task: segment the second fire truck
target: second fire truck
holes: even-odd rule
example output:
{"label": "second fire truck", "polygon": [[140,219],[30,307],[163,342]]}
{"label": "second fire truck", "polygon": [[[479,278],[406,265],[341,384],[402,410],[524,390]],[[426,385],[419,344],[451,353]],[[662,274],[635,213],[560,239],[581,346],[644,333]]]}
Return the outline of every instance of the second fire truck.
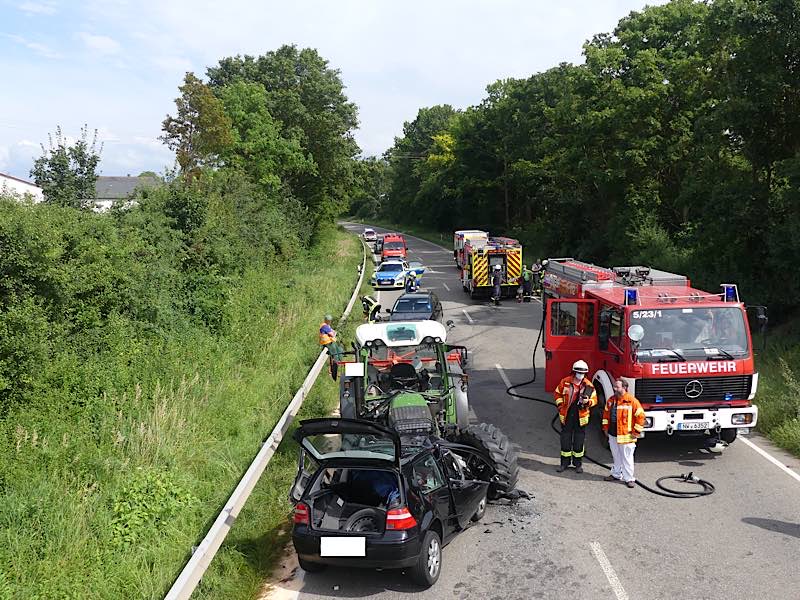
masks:
{"label": "second fire truck", "polygon": [[[758,409],[752,402],[757,390],[758,374],[755,370],[752,342],[744,304],[740,301],[736,284],[722,284],[718,294],[693,288],[685,276],[643,267],[604,268],[569,258],[548,260],[543,278],[545,371],[545,389],[551,392],[577,359],[587,360],[601,407],[604,399],[611,396],[613,379],[620,378],[628,382],[628,390],[640,400],[646,415],[645,432],[704,435],[731,443],[739,432],[746,433],[757,424]],[[755,307],[759,321],[766,322],[766,308]]]}
{"label": "second fire truck", "polygon": [[499,265],[503,274],[502,297],[511,297],[516,294],[522,271],[522,246],[517,240],[505,237],[490,237],[486,239],[469,240],[465,243],[463,249],[464,262],[461,272],[462,288],[474,298],[480,296],[490,296],[492,289],[492,273],[495,267]]}

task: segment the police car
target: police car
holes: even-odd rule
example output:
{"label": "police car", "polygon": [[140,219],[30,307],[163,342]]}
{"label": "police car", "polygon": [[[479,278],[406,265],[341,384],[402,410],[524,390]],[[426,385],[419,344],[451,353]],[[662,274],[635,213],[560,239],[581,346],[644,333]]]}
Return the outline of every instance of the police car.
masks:
{"label": "police car", "polygon": [[371,285],[376,289],[392,289],[403,288],[405,283],[406,274],[413,270],[419,279],[426,269],[418,262],[414,262],[410,263],[404,260],[385,260],[377,268],[370,281]]}

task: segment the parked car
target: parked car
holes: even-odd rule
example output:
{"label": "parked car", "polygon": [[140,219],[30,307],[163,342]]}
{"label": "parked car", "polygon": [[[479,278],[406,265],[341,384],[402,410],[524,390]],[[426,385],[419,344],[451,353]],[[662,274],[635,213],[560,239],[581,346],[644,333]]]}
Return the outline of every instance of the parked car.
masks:
{"label": "parked car", "polygon": [[378,265],[370,281],[371,285],[377,289],[388,289],[403,288],[405,283],[405,277],[409,270],[415,270],[419,279],[426,269],[418,262],[409,263],[404,260],[394,259],[384,261]]}
{"label": "parked car", "polygon": [[377,234],[376,233],[373,229],[369,228],[365,228],[363,234],[363,239],[367,242],[375,242],[377,238]]}
{"label": "parked car", "polygon": [[432,292],[403,293],[396,301],[392,309],[388,310],[390,314],[389,321],[409,321],[430,320],[442,322],[443,314],[442,306],[436,294]]}
{"label": "parked car", "polygon": [[373,568],[407,568],[413,581],[428,588],[438,580],[442,565],[442,547],[473,522],[480,520],[485,513],[488,482],[478,479],[467,466],[469,459],[489,460],[476,449],[433,437],[403,435],[403,444],[397,432],[368,421],[349,419],[326,418],[302,421],[294,436],[301,446],[297,477],[289,495],[294,505],[293,543],[302,569],[309,572],[320,571],[328,565]]}

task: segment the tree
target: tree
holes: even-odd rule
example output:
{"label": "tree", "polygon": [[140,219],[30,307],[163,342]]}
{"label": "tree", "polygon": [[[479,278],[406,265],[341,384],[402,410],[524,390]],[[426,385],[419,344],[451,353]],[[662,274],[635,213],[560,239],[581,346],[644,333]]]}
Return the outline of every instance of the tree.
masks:
{"label": "tree", "polygon": [[226,115],[223,104],[204,83],[192,73],[188,72],[180,89],[182,95],[175,100],[177,111],[176,117],[168,115],[161,125],[165,134],[159,138],[176,154],[176,158],[181,170],[189,180],[195,175],[200,167],[216,165],[220,155],[233,144],[232,124],[230,118]]}
{"label": "tree", "polygon": [[289,181],[299,200],[308,208],[317,222],[324,222],[346,209],[352,180],[353,160],[360,151],[353,138],[353,131],[357,125],[357,109],[346,97],[339,71],[329,67],[327,62],[314,49],[285,45],[277,50],[258,57],[248,56],[229,57],[220,61],[219,65],[208,69],[209,85],[222,95],[221,89],[238,81],[260,84],[265,90],[268,111],[279,124],[284,138],[296,140],[304,153],[313,160],[314,168],[297,171]]}
{"label": "tree", "polygon": [[73,145],[69,145],[68,141],[64,136],[60,126],[56,128],[55,136],[49,135],[49,148],[42,147],[42,156],[36,159],[30,173],[36,184],[42,189],[46,202],[53,204],[78,208],[91,208],[96,194],[95,186],[102,145],[97,145],[97,133],[95,129],[90,143],[88,128],[85,124],[81,131],[81,136]]}

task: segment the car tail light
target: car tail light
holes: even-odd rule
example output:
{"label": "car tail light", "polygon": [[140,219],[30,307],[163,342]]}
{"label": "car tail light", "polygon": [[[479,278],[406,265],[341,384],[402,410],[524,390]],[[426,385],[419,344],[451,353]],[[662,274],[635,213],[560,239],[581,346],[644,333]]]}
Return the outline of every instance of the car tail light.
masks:
{"label": "car tail light", "polygon": [[392,509],[387,512],[386,521],[386,530],[406,530],[414,527],[418,524],[415,519],[406,507],[401,507],[403,508]]}
{"label": "car tail light", "polygon": [[309,515],[310,511],[309,507],[304,503],[299,503],[295,506],[294,515],[294,524],[299,524],[310,525],[310,520]]}

